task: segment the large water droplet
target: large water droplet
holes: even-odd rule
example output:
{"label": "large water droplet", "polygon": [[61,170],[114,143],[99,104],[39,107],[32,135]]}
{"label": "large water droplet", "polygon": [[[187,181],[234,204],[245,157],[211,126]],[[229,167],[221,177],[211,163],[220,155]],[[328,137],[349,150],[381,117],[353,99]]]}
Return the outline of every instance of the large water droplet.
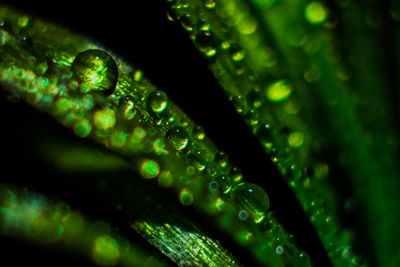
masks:
{"label": "large water droplet", "polygon": [[170,129],[169,129],[166,135],[168,141],[176,150],[180,150],[184,149],[187,145],[189,141],[188,134],[186,130],[182,127],[178,126],[176,126]]}
{"label": "large water droplet", "polygon": [[117,83],[118,77],[118,69],[116,64],[112,57],[107,53],[103,51],[99,50],[88,50],[77,55],[72,64],[72,70],[76,78],[85,92],[93,90],[98,91],[103,91],[107,94],[111,94],[115,89]]}
{"label": "large water droplet", "polygon": [[265,191],[259,186],[255,184],[248,183],[244,183],[237,187],[234,191],[234,200],[240,211],[244,211],[253,219],[255,223],[260,223],[266,217],[265,213],[268,211],[270,203],[269,198]]}
{"label": "large water droplet", "polygon": [[151,110],[156,113],[160,113],[164,111],[167,108],[168,104],[168,99],[166,95],[163,91],[157,90],[159,91],[154,91],[151,93],[150,94],[148,98],[148,104]]}

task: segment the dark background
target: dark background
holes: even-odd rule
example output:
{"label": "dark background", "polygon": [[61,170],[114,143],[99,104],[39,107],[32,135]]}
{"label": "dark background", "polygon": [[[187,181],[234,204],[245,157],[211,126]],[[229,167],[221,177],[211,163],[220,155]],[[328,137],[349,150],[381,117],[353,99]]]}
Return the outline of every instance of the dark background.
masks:
{"label": "dark background", "polygon": [[[207,134],[216,145],[230,156],[230,161],[242,170],[247,180],[262,185],[271,197],[271,209],[286,227],[294,234],[300,244],[311,256],[314,263],[321,266],[328,266],[326,255],[320,242],[291,191],[283,181],[280,175],[262,148],[233,107],[208,68],[205,59],[196,49],[186,33],[178,24],[167,19],[168,6],[165,1],[123,1],[101,2],[90,4],[83,1],[54,1],[51,5],[41,1],[20,2],[14,1],[1,1],[26,12],[46,19],[69,28],[84,35],[92,37],[144,71],[145,75],[160,89],[165,91],[171,100],[183,109],[196,123],[203,126]],[[13,125],[15,130],[29,135],[29,131],[13,121],[13,117],[9,117],[9,123]],[[23,118],[25,112],[32,110],[28,107],[13,110],[18,118]],[[253,264],[249,256],[237,257],[249,266]],[[35,247],[27,247],[25,251],[33,251],[36,256],[42,253]],[[3,112],[12,107],[2,98]],[[17,250],[14,246],[26,246],[21,244],[10,243],[9,252]],[[227,240],[224,244],[234,252],[240,250],[232,244],[230,248]],[[19,171],[20,184],[24,185],[24,173]],[[7,153],[12,153],[16,146],[10,146]],[[35,115],[34,119],[47,120]],[[24,138],[22,134],[17,134],[18,138]],[[40,262],[46,257],[39,257]],[[221,235],[221,240],[227,239]]]}

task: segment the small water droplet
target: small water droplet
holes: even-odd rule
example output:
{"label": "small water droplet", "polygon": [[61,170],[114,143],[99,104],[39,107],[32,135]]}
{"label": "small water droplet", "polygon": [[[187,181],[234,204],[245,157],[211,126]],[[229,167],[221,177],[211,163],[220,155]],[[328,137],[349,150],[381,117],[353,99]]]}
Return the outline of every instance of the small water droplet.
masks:
{"label": "small water droplet", "polygon": [[200,171],[205,169],[207,162],[208,162],[207,153],[205,150],[199,149],[198,150],[194,150],[190,152],[189,157],[189,159],[192,163],[194,167]]}
{"label": "small water droplet", "polygon": [[225,194],[230,192],[231,190],[232,181],[230,177],[226,175],[221,175],[223,176],[219,176],[214,180],[219,184],[219,188],[221,192]]}
{"label": "small water droplet", "polygon": [[160,113],[166,110],[166,109],[168,105],[168,99],[166,95],[163,91],[158,90],[156,91],[151,92],[148,98],[148,105],[151,110],[156,113]]}
{"label": "small water droplet", "polygon": [[214,56],[217,52],[216,47],[218,47],[215,40],[211,34],[212,33],[204,31],[196,35],[195,39],[200,49],[206,56],[210,57]]}
{"label": "small water droplet", "polygon": [[247,112],[247,104],[246,100],[243,96],[239,95],[238,96],[234,96],[231,101],[239,114],[243,114]]}
{"label": "small water droplet", "polygon": [[228,157],[226,153],[222,151],[221,151],[217,153],[214,158],[214,162],[222,169],[225,169],[228,165]]}
{"label": "small water droplet", "polygon": [[197,125],[198,126],[195,126],[193,130],[193,134],[197,140],[201,141],[205,139],[205,134],[204,130],[201,126]]}
{"label": "small water droplet", "polygon": [[175,126],[167,131],[166,136],[166,137],[168,141],[176,150],[180,150],[184,149],[187,145],[189,141],[189,137],[187,132],[184,128],[179,126]]}
{"label": "small water droplet", "polygon": [[243,178],[243,176],[239,168],[235,167],[233,167],[230,172],[230,174],[232,181],[236,183],[240,182]]}
{"label": "small water droplet", "polygon": [[269,198],[265,191],[259,186],[255,184],[248,183],[244,183],[236,187],[234,191],[234,200],[239,209],[246,211],[255,223],[259,223],[263,221],[266,215],[264,214],[268,211],[270,204]]}
{"label": "small water droplet", "polygon": [[123,117],[128,120],[131,120],[135,115],[136,114],[134,101],[133,98],[132,98],[128,96],[121,99],[119,103],[119,107],[122,112]]}
{"label": "small water droplet", "polygon": [[191,16],[189,14],[185,14],[181,16],[180,15],[179,20],[180,22],[183,27],[188,31],[193,31],[193,25],[191,20]]}
{"label": "small water droplet", "polygon": [[86,50],[76,56],[73,62],[71,67],[74,74],[79,83],[88,91],[92,90],[105,92],[108,95],[113,93],[118,79],[118,69],[116,64],[112,57],[107,53],[103,51],[99,50]]}
{"label": "small water droplet", "polygon": [[265,123],[258,128],[257,135],[259,137],[262,142],[262,143],[264,146],[268,151],[272,149],[273,144],[272,143],[272,132],[271,127],[269,123]]}

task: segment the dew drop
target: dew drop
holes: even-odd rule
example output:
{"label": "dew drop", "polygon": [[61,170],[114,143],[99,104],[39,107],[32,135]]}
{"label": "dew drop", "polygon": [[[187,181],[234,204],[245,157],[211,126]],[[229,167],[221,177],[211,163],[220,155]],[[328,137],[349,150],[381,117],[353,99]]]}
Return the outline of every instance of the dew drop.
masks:
{"label": "dew drop", "polygon": [[103,51],[99,50],[87,50],[77,55],[72,64],[72,71],[77,79],[79,83],[89,91],[91,90],[98,91],[102,91],[109,95],[113,93],[118,79],[118,69],[116,64],[112,57],[107,53]]}
{"label": "dew drop", "polygon": [[125,97],[121,99],[119,103],[119,107],[121,111],[124,118],[128,120],[130,120],[134,117],[136,112],[135,110],[135,106],[133,98],[129,97]]}
{"label": "dew drop", "polygon": [[200,149],[198,150],[193,150],[189,155],[189,159],[195,168],[200,171],[205,169],[206,165],[208,161],[207,155],[205,150]]}
{"label": "dew drop", "polygon": [[193,27],[191,19],[191,16],[188,14],[184,14],[186,15],[182,15],[179,19],[180,22],[183,27],[188,31],[193,31]]}
{"label": "dew drop", "polygon": [[197,125],[199,126],[195,126],[193,130],[193,134],[197,140],[201,141],[205,139],[205,134],[204,130],[201,126]]}
{"label": "dew drop", "polygon": [[210,57],[214,56],[217,52],[216,48],[217,46],[215,41],[210,32],[207,32],[203,31],[196,36],[195,39],[200,49],[206,56]]}
{"label": "dew drop", "polygon": [[236,109],[236,111],[240,114],[246,113],[247,109],[247,104],[246,100],[243,96],[239,95],[238,96],[234,96],[231,101]]}
{"label": "dew drop", "polygon": [[168,99],[166,95],[163,91],[158,90],[156,91],[151,92],[148,98],[148,105],[151,110],[156,113],[160,113],[166,110],[166,109],[168,105]]}
{"label": "dew drop", "polygon": [[224,175],[217,177],[215,180],[219,185],[220,192],[225,194],[230,192],[231,190],[232,181],[230,177],[226,175]]}
{"label": "dew drop", "polygon": [[257,134],[258,136],[262,142],[262,143],[264,146],[268,151],[272,149],[273,144],[272,143],[272,132],[271,127],[269,123],[266,123],[260,126],[257,132]]}
{"label": "dew drop", "polygon": [[268,211],[270,203],[269,198],[265,191],[259,186],[255,184],[248,183],[244,183],[236,187],[234,191],[234,200],[239,209],[239,210],[243,210],[247,212],[249,216],[253,219],[255,223],[259,223],[264,220],[266,211]]}
{"label": "dew drop", "polygon": [[239,168],[235,167],[233,167],[230,172],[230,177],[231,175],[232,182],[238,183],[239,182],[243,179],[243,176]]}
{"label": "dew drop", "polygon": [[184,149],[187,145],[189,141],[189,137],[187,132],[184,128],[179,126],[175,126],[167,131],[166,136],[166,137],[168,141],[176,150],[180,150]]}
{"label": "dew drop", "polygon": [[228,165],[228,157],[226,153],[222,151],[220,151],[215,155],[214,160],[215,164],[221,168],[221,169],[225,169]]}

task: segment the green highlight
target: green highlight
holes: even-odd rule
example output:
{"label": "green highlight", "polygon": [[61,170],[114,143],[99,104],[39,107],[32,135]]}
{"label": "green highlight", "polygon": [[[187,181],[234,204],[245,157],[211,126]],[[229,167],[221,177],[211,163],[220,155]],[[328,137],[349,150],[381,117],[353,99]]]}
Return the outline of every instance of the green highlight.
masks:
{"label": "green highlight", "polygon": [[101,236],[96,238],[94,242],[93,253],[94,260],[100,265],[106,266],[110,266],[115,265],[118,261],[120,255],[119,246],[117,242],[112,238],[109,236]]}
{"label": "green highlight", "polygon": [[286,83],[288,82],[284,80],[280,80],[280,81],[274,83],[268,87],[266,93],[266,97],[271,101],[275,102],[279,102],[285,100],[289,98],[292,91],[292,88]]}
{"label": "green highlight", "polygon": [[89,121],[85,119],[80,119],[82,120],[77,121],[74,126],[74,133],[80,137],[85,137],[89,136],[90,133],[92,129],[92,126]]}
{"label": "green highlight", "polygon": [[294,133],[290,133],[288,137],[288,142],[289,146],[293,147],[294,148],[299,148],[304,144],[305,138],[304,133],[300,132],[292,132]]}
{"label": "green highlight", "polygon": [[185,188],[180,192],[180,194],[179,199],[182,204],[182,205],[187,206],[191,205],[193,203],[194,199],[193,195],[192,195],[191,191]]}
{"label": "green highlight", "polygon": [[328,12],[327,10],[322,3],[318,2],[312,2],[307,5],[305,9],[305,16],[308,22],[312,24],[319,24],[325,22],[328,17]]}
{"label": "green highlight", "polygon": [[144,162],[142,163],[140,171],[142,176],[147,179],[151,179],[157,177],[159,173],[160,169],[158,164],[157,163],[157,162],[150,160]]}
{"label": "green highlight", "polygon": [[107,108],[106,109],[100,110],[94,113],[94,124],[97,128],[101,130],[105,130],[110,128],[114,126],[116,122],[115,111],[111,109]]}

